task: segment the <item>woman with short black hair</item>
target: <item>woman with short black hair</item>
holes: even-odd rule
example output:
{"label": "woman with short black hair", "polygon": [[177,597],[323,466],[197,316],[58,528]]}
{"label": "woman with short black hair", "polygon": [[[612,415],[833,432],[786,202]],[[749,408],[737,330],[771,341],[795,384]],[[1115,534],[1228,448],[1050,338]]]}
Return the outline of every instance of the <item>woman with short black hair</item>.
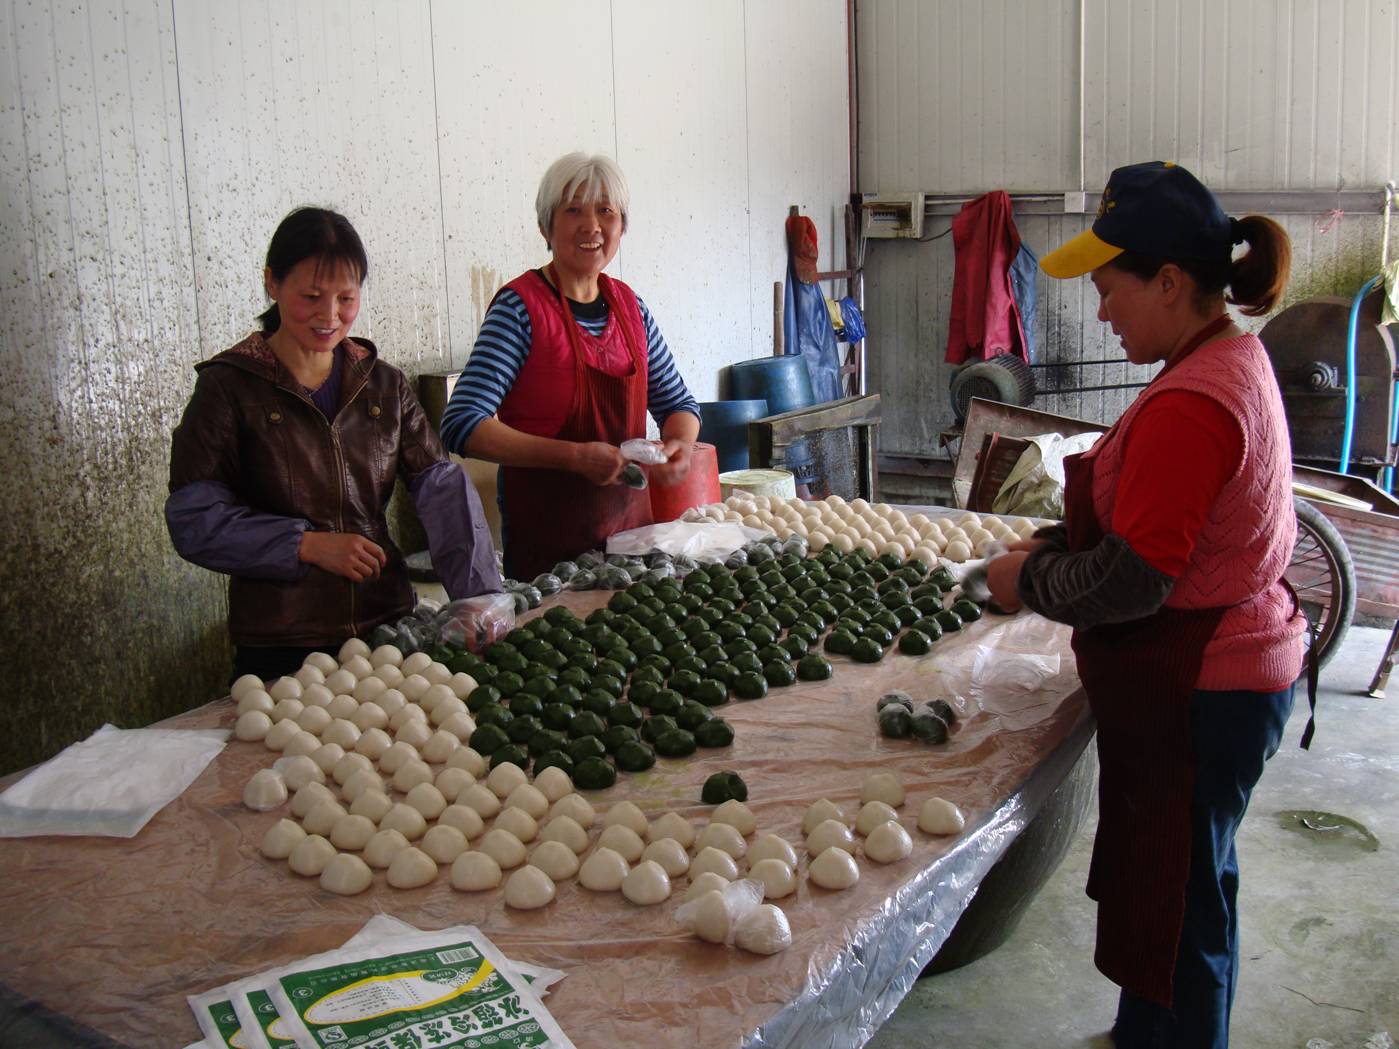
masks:
{"label": "woman with short black hair", "polygon": [[230,576],[229,627],[235,647],[234,678],[249,672],[265,680],[293,672],[311,650],[335,651],[344,641],[410,612],[415,602],[403,557],[390,536],[385,512],[397,478],[403,478],[428,536],[433,562],[451,598],[463,598],[502,589],[492,541],[476,491],[460,467],[451,462],[402,372],[381,360],[372,341],[348,336],[358,314],[369,262],[359,236],[344,216],[322,208],[299,208],[282,220],[269,246],[263,280],[271,306],[260,318],[262,328],[196,368],[199,379],[173,438],[166,522],[177,552],[195,564]]}

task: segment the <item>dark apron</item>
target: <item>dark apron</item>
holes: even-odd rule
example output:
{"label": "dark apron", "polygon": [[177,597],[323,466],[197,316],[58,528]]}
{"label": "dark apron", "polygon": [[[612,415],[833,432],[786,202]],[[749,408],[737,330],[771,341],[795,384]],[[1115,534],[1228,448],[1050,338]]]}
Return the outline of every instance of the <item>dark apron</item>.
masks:
{"label": "dark apron", "polygon": [[[648,493],[621,484],[598,486],[579,474],[568,471],[505,466],[502,471],[505,515],[511,569],[517,578],[527,581],[559,562],[591,549],[601,549],[612,534],[652,522]],[[624,440],[645,435],[646,387],[645,346],[637,346],[618,313],[613,337],[625,338],[633,362],[629,375],[611,376],[588,363],[582,339],[593,338],[580,330],[568,306],[560,297],[557,302],[572,347],[575,365],[575,397],[568,417],[555,438],[573,442],[604,441],[618,446]],[[605,279],[599,282],[611,312],[621,309]]]}
{"label": "dark apron", "polygon": [[[1194,775],[1189,706],[1202,665],[1204,652],[1226,610],[1165,608],[1136,621],[1073,631],[1072,643],[1079,673],[1098,724],[1097,740],[1100,765],[1099,820],[1087,886],[1088,895],[1099,904],[1095,964],[1107,977],[1129,991],[1169,1008],[1172,1001],[1172,980],[1182,924],[1191,851],[1191,807]],[[1092,499],[1094,450],[1065,458],[1065,520],[1071,553],[1093,548],[1104,538]],[[1216,322],[1199,333],[1174,360],[1176,364],[1224,326]]]}

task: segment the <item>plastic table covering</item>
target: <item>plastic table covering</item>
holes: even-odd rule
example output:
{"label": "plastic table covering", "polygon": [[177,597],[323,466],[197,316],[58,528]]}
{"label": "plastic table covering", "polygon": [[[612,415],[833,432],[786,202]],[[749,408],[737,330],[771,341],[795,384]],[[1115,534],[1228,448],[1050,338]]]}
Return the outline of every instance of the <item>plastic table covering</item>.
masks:
{"label": "plastic table covering", "polygon": [[[372,889],[356,898],[336,897],[258,853],[260,838],[287,810],[253,813],[240,803],[246,779],[277,757],[259,744],[234,741],[194,784],[132,840],[51,837],[1,840],[0,1044],[14,1044],[37,1015],[67,1031],[55,1044],[177,1048],[199,1039],[185,996],[342,944],[375,912],[389,913],[424,929],[475,923],[511,958],[564,970],[545,1003],[577,1047],[813,1047],[862,1045],[892,1011],[946,938],[981,879],[1076,763],[1093,730],[1063,628],[1023,613],[1007,620],[988,616],[915,659],[892,652],[879,664],[863,665],[835,656],[833,679],[772,690],[761,702],[731,702],[718,710],[737,730],[733,746],[668,760],[588,796],[600,813],[613,801],[633,799],[652,817],[674,808],[701,828],[711,808],[698,803],[700,785],[714,770],[737,769],[747,782],[759,832],[778,832],[798,848],[800,888],[780,903],[793,929],[792,948],[770,958],[700,942],[672,919],[688,881],[677,878],[671,901],[648,909],[565,881],[554,903],[537,912],[506,909],[501,891],[464,895],[451,889],[446,869],[424,889],[395,891],[378,871]],[[861,881],[845,892],[824,891],[806,880],[800,825],[807,806],[824,796],[838,803],[852,824],[865,775],[897,770],[909,794],[900,819],[915,841],[910,859],[884,867],[860,857]],[[891,688],[906,688],[918,700],[967,690],[977,647],[1060,655],[1060,671],[1032,689],[995,689],[975,700],[944,746],[883,738],[877,730],[874,699]],[[957,803],[968,819],[960,837],[932,837],[916,829],[918,806],[934,793]],[[166,727],[230,726],[234,705],[226,698],[165,722]],[[581,614],[605,602],[607,594],[583,593],[558,598]]]}

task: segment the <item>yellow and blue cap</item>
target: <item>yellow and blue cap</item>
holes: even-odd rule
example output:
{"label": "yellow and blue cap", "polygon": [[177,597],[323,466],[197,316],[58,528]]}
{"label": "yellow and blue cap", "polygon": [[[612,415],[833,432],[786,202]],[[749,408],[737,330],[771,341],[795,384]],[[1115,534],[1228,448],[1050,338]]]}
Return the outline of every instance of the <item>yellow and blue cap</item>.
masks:
{"label": "yellow and blue cap", "polygon": [[1044,272],[1054,278],[1072,278],[1091,272],[1126,251],[1171,260],[1224,261],[1231,257],[1233,241],[1231,222],[1212,193],[1189,171],[1173,163],[1156,161],[1117,168],[1109,177],[1092,227],[1043,257],[1039,263]]}

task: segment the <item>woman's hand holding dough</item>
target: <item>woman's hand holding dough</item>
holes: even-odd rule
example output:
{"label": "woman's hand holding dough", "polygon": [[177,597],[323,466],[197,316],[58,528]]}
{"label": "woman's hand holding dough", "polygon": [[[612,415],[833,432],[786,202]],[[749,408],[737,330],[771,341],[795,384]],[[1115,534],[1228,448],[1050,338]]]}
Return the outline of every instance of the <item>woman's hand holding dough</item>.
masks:
{"label": "woman's hand holding dough", "polygon": [[1018,552],[1033,553],[1039,549],[1047,545],[1047,541],[1042,539],[1034,539],[1032,538],[1015,541],[1005,544],[1006,552]]}
{"label": "woman's hand holding dough", "polygon": [[298,555],[301,561],[356,582],[378,577],[387,560],[384,549],[359,534],[308,531],[303,534]]}
{"label": "woman's hand holding dough", "polygon": [[575,445],[574,462],[573,470],[598,486],[605,486],[619,483],[622,471],[627,462],[617,445],[600,442],[580,442]]}
{"label": "woman's hand holding dough", "polygon": [[1030,555],[1021,549],[993,559],[987,564],[987,583],[993,598],[999,606],[1009,612],[1017,611],[1022,605],[1016,584],[1022,565]]}

